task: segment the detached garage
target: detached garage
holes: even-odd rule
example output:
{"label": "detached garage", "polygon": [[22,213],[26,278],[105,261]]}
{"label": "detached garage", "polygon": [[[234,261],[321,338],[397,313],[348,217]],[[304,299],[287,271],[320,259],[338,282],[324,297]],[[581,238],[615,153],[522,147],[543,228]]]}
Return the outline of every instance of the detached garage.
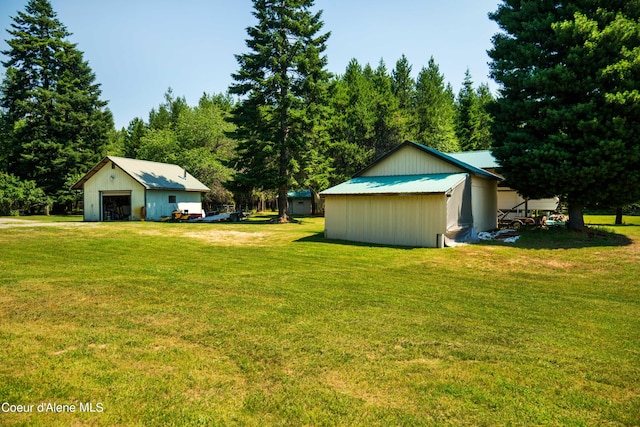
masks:
{"label": "detached garage", "polygon": [[470,240],[476,231],[485,231],[497,228],[497,183],[501,178],[491,173],[455,159],[435,149],[407,141],[384,155],[349,181],[328,189],[319,194],[325,198],[325,238],[380,244],[425,247],[437,247],[443,244],[451,245]]}
{"label": "detached garage", "polygon": [[155,221],[163,217],[170,217],[175,210],[187,211],[195,216],[203,216],[202,203],[202,194],[210,190],[180,166],[169,164],[111,156],[107,156],[86,174],[83,178],[73,185],[72,189],[84,189],[84,221],[120,221],[145,219]]}

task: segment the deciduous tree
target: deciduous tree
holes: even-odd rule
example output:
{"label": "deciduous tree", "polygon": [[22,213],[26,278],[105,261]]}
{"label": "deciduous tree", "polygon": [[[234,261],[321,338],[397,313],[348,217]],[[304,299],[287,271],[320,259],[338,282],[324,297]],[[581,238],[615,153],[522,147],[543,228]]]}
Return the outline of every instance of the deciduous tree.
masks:
{"label": "deciduous tree", "polygon": [[227,135],[233,133],[234,126],[229,120],[233,103],[229,97],[221,94],[215,95],[203,94],[197,107],[189,107],[183,97],[174,98],[168,91],[164,103],[150,113],[150,121],[156,124],[149,129],[141,120],[132,120],[128,134],[130,143],[125,146],[136,158],[179,165],[186,168],[189,172],[211,189],[205,196],[205,201],[212,206],[219,204],[228,203],[232,200],[232,196],[225,186],[232,176],[232,169],[227,166],[234,154],[235,142]]}

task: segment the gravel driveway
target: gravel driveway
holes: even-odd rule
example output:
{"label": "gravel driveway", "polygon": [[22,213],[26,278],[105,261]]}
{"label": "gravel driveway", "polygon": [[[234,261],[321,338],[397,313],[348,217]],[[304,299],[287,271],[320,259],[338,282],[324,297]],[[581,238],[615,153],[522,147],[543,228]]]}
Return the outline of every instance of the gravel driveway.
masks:
{"label": "gravel driveway", "polygon": [[65,227],[90,226],[94,226],[98,223],[92,222],[83,222],[79,221],[65,222],[64,221],[58,222],[43,222],[20,219],[6,218],[0,218],[0,229],[8,228],[21,227]]}

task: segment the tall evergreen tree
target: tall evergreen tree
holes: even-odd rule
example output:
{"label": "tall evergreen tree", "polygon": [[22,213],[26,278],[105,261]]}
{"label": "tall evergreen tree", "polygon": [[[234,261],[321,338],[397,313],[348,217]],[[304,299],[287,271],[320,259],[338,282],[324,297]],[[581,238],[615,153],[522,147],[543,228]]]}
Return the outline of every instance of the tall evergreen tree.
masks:
{"label": "tall evergreen tree", "polygon": [[524,196],[534,198],[565,195],[569,206],[569,227],[575,229],[584,227],[583,208],[592,205],[620,206],[640,199],[640,90],[640,8],[637,1],[574,0],[570,1],[504,0],[495,13],[489,15],[503,30],[493,38],[491,75],[502,86],[495,110],[494,151],[508,182]]}
{"label": "tall evergreen tree", "polygon": [[0,91],[0,105],[2,109],[1,150],[6,170],[23,179],[33,180],[50,195],[66,193],[65,184],[68,177],[86,171],[104,155],[109,141],[109,132],[113,130],[113,119],[104,101],[100,100],[101,91],[95,81],[95,76],[79,50],[67,38],[71,35],[58,19],[48,0],[29,0],[25,12],[19,12],[8,31],[12,38],[7,41],[9,49],[2,52],[8,59],[2,63],[7,70]]}
{"label": "tall evergreen tree", "polygon": [[446,152],[460,151],[460,147],[455,132],[455,118],[454,95],[450,85],[445,85],[444,76],[440,73],[439,68],[432,56],[427,68],[423,68],[420,72],[417,79],[414,103],[413,133],[415,141]]}
{"label": "tall evergreen tree", "polygon": [[487,84],[481,85],[478,89],[474,89],[471,74],[467,69],[462,86],[456,99],[456,132],[460,145],[461,150],[466,151],[482,150],[489,149],[492,141],[490,128],[492,120],[491,116],[487,110],[489,104],[493,101],[493,97]]}
{"label": "tall evergreen tree", "polygon": [[148,130],[147,126],[141,118],[137,117],[131,120],[125,134],[123,145],[123,156],[130,158],[137,158],[139,149],[141,145],[141,139],[147,134]]}
{"label": "tall evergreen tree", "polygon": [[472,143],[476,150],[489,150],[493,145],[493,138],[492,129],[493,117],[490,112],[490,108],[495,99],[487,83],[482,83],[476,91],[477,99],[477,109],[475,113],[475,120],[476,128]]}
{"label": "tall evergreen tree", "polygon": [[375,111],[374,136],[375,140],[374,144],[376,158],[403,142],[403,122],[401,118],[398,98],[394,95],[392,87],[392,79],[388,72],[382,59],[373,74],[371,80],[375,95]]}
{"label": "tall evergreen tree", "polygon": [[233,120],[237,127],[236,135],[238,145],[236,166],[241,170],[236,176],[238,183],[248,189],[278,189],[278,220],[287,221],[287,192],[290,187],[300,185],[319,169],[325,171],[327,165],[317,165],[318,156],[309,157],[308,153],[318,149],[311,144],[319,142],[312,135],[326,115],[327,91],[330,74],[325,68],[327,63],[324,53],[329,33],[319,34],[323,26],[321,18],[322,12],[313,13],[314,0],[253,0],[254,14],[258,21],[257,25],[247,29],[249,37],[246,42],[251,52],[235,56],[241,69],[232,75],[235,82],[230,88],[230,93],[242,96],[242,100],[234,111]]}
{"label": "tall evergreen tree", "polygon": [[373,158],[375,153],[374,138],[374,131],[375,115],[373,106],[374,94],[372,82],[366,79],[362,66],[353,58],[346,67],[345,74],[335,79],[332,84],[330,97],[332,113],[329,122],[330,144],[328,153],[332,160],[334,169],[330,183],[334,185],[348,179],[357,172],[365,167]]}
{"label": "tall evergreen tree", "polygon": [[150,111],[149,116],[149,130],[158,130],[171,128],[175,127],[179,119],[181,113],[189,109],[189,107],[184,96],[174,97],[173,91],[171,87],[169,87],[164,95],[165,102],[160,105],[157,110],[155,108]]}
{"label": "tall evergreen tree", "polygon": [[398,103],[399,112],[398,116],[399,126],[401,134],[400,139],[403,141],[411,138],[410,129],[412,116],[415,87],[415,81],[411,75],[412,67],[404,53],[396,63],[391,75],[392,83],[392,91]]}
{"label": "tall evergreen tree", "polygon": [[396,63],[395,67],[392,73],[392,90],[397,99],[401,110],[410,110],[412,106],[412,100],[415,87],[415,82],[411,75],[412,67],[405,55],[403,54],[400,59]]}
{"label": "tall evergreen tree", "polygon": [[469,69],[467,69],[465,75],[463,83],[456,100],[457,113],[456,118],[456,132],[460,145],[461,151],[470,151],[474,149],[473,139],[473,135],[475,127],[474,118],[474,113],[477,103],[476,93],[473,87],[473,83]]}

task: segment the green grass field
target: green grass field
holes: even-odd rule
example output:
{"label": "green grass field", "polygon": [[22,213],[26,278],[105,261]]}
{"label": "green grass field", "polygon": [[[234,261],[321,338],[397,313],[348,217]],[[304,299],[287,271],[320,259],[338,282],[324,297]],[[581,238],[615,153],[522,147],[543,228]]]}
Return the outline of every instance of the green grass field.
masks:
{"label": "green grass field", "polygon": [[298,224],[271,225],[256,220],[239,224],[166,224],[142,222],[0,228],[0,425],[124,425],[147,426],[188,425],[334,425],[338,426],[485,425],[629,426],[640,424],[640,217],[624,217],[627,225],[612,227],[613,217],[588,217],[597,232],[582,235],[559,229],[525,231],[517,244],[491,243],[444,249],[416,249],[372,246],[324,240],[322,219],[304,219]]}

